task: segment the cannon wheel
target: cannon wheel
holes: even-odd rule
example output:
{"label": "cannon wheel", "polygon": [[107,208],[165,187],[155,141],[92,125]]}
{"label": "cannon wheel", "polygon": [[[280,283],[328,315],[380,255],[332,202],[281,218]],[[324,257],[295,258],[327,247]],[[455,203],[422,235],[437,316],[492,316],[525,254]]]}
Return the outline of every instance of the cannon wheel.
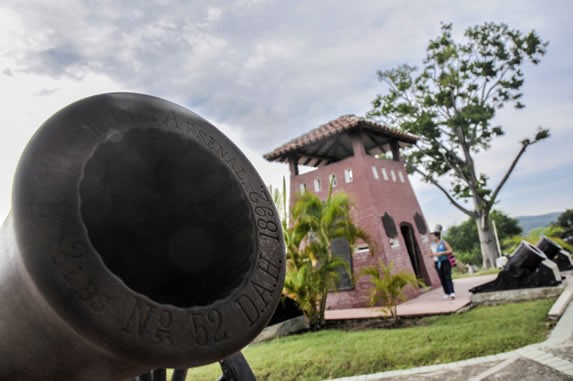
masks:
{"label": "cannon wheel", "polygon": [[[223,373],[217,381],[256,381],[256,378],[249,365],[242,353],[237,353],[219,362]],[[133,381],[167,381],[166,369],[160,368],[144,374],[132,380]],[[170,381],[185,381],[187,374],[187,369],[175,369]]]}

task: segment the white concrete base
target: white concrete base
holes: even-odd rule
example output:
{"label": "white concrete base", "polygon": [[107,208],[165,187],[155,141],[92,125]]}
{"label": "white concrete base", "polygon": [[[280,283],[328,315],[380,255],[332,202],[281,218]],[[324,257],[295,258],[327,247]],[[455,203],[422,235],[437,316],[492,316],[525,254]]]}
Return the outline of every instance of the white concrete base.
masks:
{"label": "white concrete base", "polygon": [[283,322],[266,327],[251,343],[255,343],[265,341],[284,336],[309,329],[309,323],[305,316],[301,316],[296,318],[290,319]]}
{"label": "white concrete base", "polygon": [[523,301],[556,297],[562,293],[565,285],[563,283],[557,286],[551,287],[530,288],[510,290],[490,292],[479,293],[471,295],[471,302],[474,304],[484,304],[488,305],[509,303]]}

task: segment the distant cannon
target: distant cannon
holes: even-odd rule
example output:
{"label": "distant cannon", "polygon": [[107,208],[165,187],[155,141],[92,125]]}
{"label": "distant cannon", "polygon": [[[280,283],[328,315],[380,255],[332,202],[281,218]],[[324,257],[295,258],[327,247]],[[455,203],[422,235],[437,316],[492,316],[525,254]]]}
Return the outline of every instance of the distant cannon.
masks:
{"label": "distant cannon", "polygon": [[546,254],[549,259],[556,263],[560,271],[565,271],[573,269],[573,261],[571,257],[570,253],[566,252],[561,246],[552,240],[544,236],[543,236],[536,245],[540,250]]}
{"label": "distant cannon", "polygon": [[561,276],[556,264],[548,259],[547,257],[540,249],[523,240],[518,247],[510,257],[505,265],[496,278],[492,281],[472,288],[469,292],[478,293],[527,288],[556,286],[561,283]]}
{"label": "distant cannon", "polygon": [[178,378],[189,368],[227,359],[226,367],[237,365],[237,353],[265,327],[280,299],[285,270],[283,238],[275,206],[262,180],[240,150],[210,123],[185,108],[158,98],[134,93],[114,93],[85,98],[59,111],[45,122],[30,141],[19,162],[13,186],[12,209],[0,232],[0,299],[0,379],[15,381],[122,381],[143,375],[156,381],[164,377],[162,368],[179,368]]}

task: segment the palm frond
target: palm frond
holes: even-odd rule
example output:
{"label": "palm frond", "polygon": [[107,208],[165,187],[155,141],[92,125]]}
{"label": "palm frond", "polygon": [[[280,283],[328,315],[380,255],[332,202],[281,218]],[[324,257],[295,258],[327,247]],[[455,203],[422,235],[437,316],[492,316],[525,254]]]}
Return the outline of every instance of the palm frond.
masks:
{"label": "palm frond", "polygon": [[369,302],[373,306],[381,303],[384,311],[389,312],[393,320],[397,320],[396,307],[399,302],[405,299],[404,288],[409,285],[415,287],[420,285],[419,280],[412,274],[404,271],[394,272],[394,263],[392,262],[386,265],[381,260],[378,266],[370,266],[361,270],[361,276],[369,276],[368,280],[373,286],[370,296]]}

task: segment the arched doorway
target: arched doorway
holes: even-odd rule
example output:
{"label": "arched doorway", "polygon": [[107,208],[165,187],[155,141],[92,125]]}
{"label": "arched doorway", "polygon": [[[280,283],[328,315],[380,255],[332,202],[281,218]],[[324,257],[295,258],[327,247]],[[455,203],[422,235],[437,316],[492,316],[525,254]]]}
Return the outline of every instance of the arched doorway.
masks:
{"label": "arched doorway", "polygon": [[418,245],[412,225],[405,223],[400,223],[400,229],[401,233],[405,242],[409,257],[416,276],[419,280],[423,281],[426,285],[430,285],[431,281],[424,262],[423,257]]}

